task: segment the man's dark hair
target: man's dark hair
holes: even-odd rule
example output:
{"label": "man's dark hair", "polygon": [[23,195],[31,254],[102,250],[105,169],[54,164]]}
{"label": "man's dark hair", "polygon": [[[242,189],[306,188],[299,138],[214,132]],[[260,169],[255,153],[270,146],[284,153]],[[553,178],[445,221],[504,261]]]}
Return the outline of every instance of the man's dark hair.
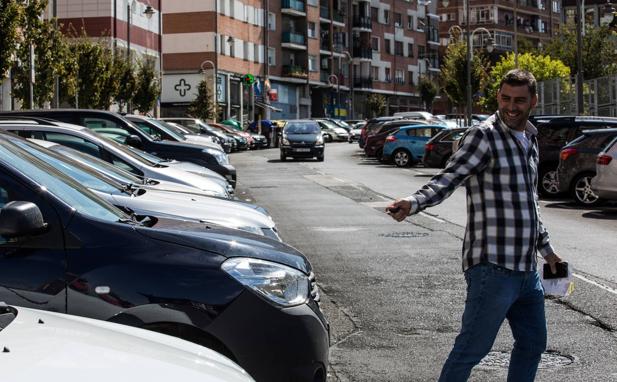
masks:
{"label": "man's dark hair", "polygon": [[530,72],[520,69],[512,69],[505,74],[501,81],[499,87],[500,91],[504,83],[512,86],[527,86],[530,93],[533,96],[537,94],[537,82],[534,76]]}

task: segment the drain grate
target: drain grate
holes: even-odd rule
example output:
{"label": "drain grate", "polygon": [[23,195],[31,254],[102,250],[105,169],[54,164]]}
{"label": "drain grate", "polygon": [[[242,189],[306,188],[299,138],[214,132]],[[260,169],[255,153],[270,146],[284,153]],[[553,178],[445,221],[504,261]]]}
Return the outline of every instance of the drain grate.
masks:
{"label": "drain grate", "polygon": [[379,236],[389,238],[415,238],[424,237],[428,236],[428,233],[418,232],[392,232],[394,233],[380,234],[379,235]]}
{"label": "drain grate", "polygon": [[[539,365],[539,369],[552,369],[567,366],[574,362],[574,357],[569,355],[565,355],[555,351],[548,351],[543,354]],[[489,368],[508,368],[510,356],[510,352],[497,351],[493,351],[488,353],[486,357],[482,359],[479,365],[480,367]]]}

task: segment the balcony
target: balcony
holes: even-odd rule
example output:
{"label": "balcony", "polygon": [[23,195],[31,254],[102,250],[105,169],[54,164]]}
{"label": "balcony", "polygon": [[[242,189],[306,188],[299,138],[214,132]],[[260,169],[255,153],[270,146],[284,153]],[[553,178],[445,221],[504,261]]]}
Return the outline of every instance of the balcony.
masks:
{"label": "balcony", "polygon": [[372,89],[373,85],[373,79],[370,77],[355,77],[353,82],[354,84],[354,88],[361,88]]}
{"label": "balcony", "polygon": [[366,59],[371,60],[372,58],[372,48],[370,47],[354,47],[353,50],[353,58]]}
{"label": "balcony", "polygon": [[330,19],[330,15],[329,8],[326,6],[320,6],[320,17],[326,19]]}
{"label": "balcony", "polygon": [[304,67],[296,65],[284,65],[282,68],[282,75],[286,77],[299,78],[305,79],[308,77],[308,73],[306,69]]}
{"label": "balcony", "polygon": [[298,16],[306,16],[305,4],[301,1],[297,0],[282,0],[281,7],[281,13]]}
{"label": "balcony", "polygon": [[294,49],[301,50],[306,50],[306,45],[305,38],[303,35],[292,32],[283,32],[282,37],[282,41],[281,46],[284,48]]}
{"label": "balcony", "polygon": [[340,24],[344,24],[345,22],[345,15],[343,12],[336,10],[333,13],[333,21],[338,23]]}
{"label": "balcony", "polygon": [[372,21],[370,17],[353,17],[353,19],[352,24],[353,28],[369,30],[372,30]]}

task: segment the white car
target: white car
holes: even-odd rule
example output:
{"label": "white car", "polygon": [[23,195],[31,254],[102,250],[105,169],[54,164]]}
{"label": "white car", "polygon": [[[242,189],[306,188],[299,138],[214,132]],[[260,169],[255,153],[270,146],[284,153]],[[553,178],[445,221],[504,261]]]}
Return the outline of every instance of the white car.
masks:
{"label": "white car", "polygon": [[74,316],[0,304],[0,340],[2,355],[0,363],[2,380],[7,382],[72,381],[104,382],[115,381],[130,381],[167,382],[171,379],[184,382],[255,382],[241,367],[222,355],[204,347],[170,336],[128,326]]}
{"label": "white car", "polygon": [[591,179],[591,188],[600,198],[608,200],[617,200],[617,138],[611,141],[602,152],[598,154],[596,165],[596,176]]}

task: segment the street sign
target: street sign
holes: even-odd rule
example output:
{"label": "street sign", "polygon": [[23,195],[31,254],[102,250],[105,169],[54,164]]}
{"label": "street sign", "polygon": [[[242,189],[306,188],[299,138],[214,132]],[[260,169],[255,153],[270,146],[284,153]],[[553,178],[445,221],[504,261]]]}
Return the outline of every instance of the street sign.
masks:
{"label": "street sign", "polygon": [[246,74],[242,76],[242,83],[245,85],[243,86],[248,86],[252,85],[255,81],[255,77],[251,74]]}

